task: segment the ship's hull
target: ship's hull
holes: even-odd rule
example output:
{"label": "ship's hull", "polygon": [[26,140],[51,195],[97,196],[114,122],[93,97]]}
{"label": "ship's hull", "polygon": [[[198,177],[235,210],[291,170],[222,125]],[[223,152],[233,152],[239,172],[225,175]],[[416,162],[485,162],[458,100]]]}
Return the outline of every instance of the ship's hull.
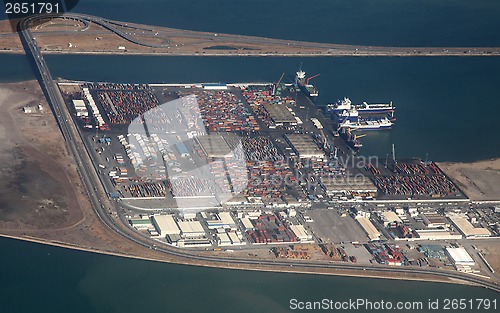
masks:
{"label": "ship's hull", "polygon": [[302,92],[307,96],[311,98],[314,98],[318,96],[318,92],[316,88],[311,85],[307,86],[299,83],[299,87]]}
{"label": "ship's hull", "polygon": [[341,124],[340,126],[343,128],[349,128],[353,130],[384,130],[391,129],[393,124],[392,123],[390,124],[376,124],[372,125],[356,124]]}

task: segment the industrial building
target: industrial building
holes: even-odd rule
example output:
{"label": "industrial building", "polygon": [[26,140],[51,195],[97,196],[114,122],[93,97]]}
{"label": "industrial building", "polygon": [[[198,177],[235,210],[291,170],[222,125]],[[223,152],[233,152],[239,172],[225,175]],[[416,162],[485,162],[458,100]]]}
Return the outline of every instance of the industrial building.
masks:
{"label": "industrial building", "polygon": [[470,238],[487,237],[491,236],[491,234],[489,230],[485,228],[478,227],[478,228],[475,227],[464,217],[456,215],[450,215],[449,218],[453,224],[460,232],[466,238]]}
{"label": "industrial building", "polygon": [[420,219],[421,217],[422,221],[427,228],[449,228],[450,224],[444,216],[439,214],[435,212],[425,212],[420,214]]}
{"label": "industrial building", "polygon": [[384,227],[388,227],[390,225],[388,224],[396,223],[401,224],[403,223],[401,219],[395,212],[391,211],[385,211],[381,213],[380,212],[380,217],[383,223]]}
{"label": "industrial building", "polygon": [[247,231],[255,229],[251,221],[248,217],[245,217],[240,219],[241,222],[243,227],[243,231]]}
{"label": "industrial building", "polygon": [[288,142],[292,147],[299,157],[300,158],[304,158],[323,159],[325,156],[323,151],[319,149],[317,145],[313,142],[311,137],[307,135],[299,134],[288,134],[284,136]]}
{"label": "industrial building", "polygon": [[89,113],[84,101],[80,99],[77,99],[73,100],[73,105],[75,109],[77,118],[78,117],[88,117],[89,115]]}
{"label": "industrial building", "polygon": [[200,146],[205,155],[209,158],[228,158],[233,156],[231,149],[224,138],[219,135],[208,135],[206,136],[196,136],[196,140]]}
{"label": "industrial building", "polygon": [[453,234],[448,231],[449,230],[443,229],[425,229],[423,230],[417,230],[415,231],[417,238],[424,240],[453,240],[462,239],[462,235],[458,234]]}
{"label": "industrial building", "polygon": [[233,245],[239,245],[243,244],[238,236],[238,234],[234,232],[229,232],[228,235]]}
{"label": "industrial building", "polygon": [[219,229],[217,228],[226,229],[236,229],[236,224],[234,220],[231,216],[229,212],[221,212],[215,215],[216,218],[211,220],[206,220],[207,225],[209,229]]}
{"label": "industrial building", "polygon": [[227,90],[228,88],[227,84],[219,83],[204,83],[206,84],[202,84],[203,89],[206,90]]}
{"label": "industrial building", "polygon": [[288,109],[285,105],[286,104],[281,103],[273,104],[265,103],[264,106],[266,110],[269,114],[272,120],[276,126],[281,126],[285,124],[297,124],[297,121],[295,117]]}
{"label": "industrial building", "polygon": [[228,246],[232,244],[232,243],[227,233],[226,232],[222,232],[217,234],[218,241],[217,242],[219,246]]}
{"label": "industrial building", "polygon": [[175,235],[179,236],[181,233],[181,231],[178,226],[172,215],[156,215],[154,216],[153,217],[153,223],[158,233],[161,237],[164,237],[168,235]]}
{"label": "industrial building", "polygon": [[298,224],[300,225],[290,225],[290,229],[296,236],[298,240],[302,242],[307,241],[312,241],[312,235],[308,233],[307,232],[304,227],[305,226]]}
{"label": "industrial building", "polygon": [[148,218],[144,219],[133,219],[129,220],[130,225],[135,228],[139,230],[144,229],[148,229],[153,227],[153,225],[150,219]]}
{"label": "industrial building", "polygon": [[361,216],[357,216],[355,219],[360,225],[363,229],[370,240],[371,241],[380,240],[380,233],[369,219],[369,218]]}
{"label": "industrial building", "polygon": [[35,107],[25,106],[27,107],[23,107],[23,112],[27,114],[35,113],[36,112],[36,108]]}
{"label": "industrial building", "polygon": [[181,232],[181,236],[184,238],[197,238],[204,237],[205,235],[205,231],[202,225],[199,221],[195,220],[193,221],[179,221],[178,224]]}
{"label": "industrial building", "polygon": [[447,247],[449,248],[445,248],[445,250],[448,256],[455,266],[471,266],[475,265],[475,262],[469,254],[463,247],[455,248],[451,248]]}

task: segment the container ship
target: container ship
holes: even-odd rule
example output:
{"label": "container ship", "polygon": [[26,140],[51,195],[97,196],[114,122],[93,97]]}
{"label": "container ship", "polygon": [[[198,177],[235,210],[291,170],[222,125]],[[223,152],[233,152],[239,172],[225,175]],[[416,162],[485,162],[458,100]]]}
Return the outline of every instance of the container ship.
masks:
{"label": "container ship", "polygon": [[339,124],[340,129],[341,128],[347,128],[355,130],[381,130],[388,129],[392,128],[392,127],[394,123],[390,120],[388,118],[384,117],[384,118],[369,120],[359,120],[356,122],[350,121],[352,120],[347,119]]}
{"label": "container ship", "polygon": [[317,74],[308,78],[306,78],[306,72],[305,72],[300,69],[300,70],[296,72],[296,83],[299,88],[309,97],[314,98],[318,96],[318,92],[317,88],[313,85],[309,83],[312,79],[319,76],[321,74]]}

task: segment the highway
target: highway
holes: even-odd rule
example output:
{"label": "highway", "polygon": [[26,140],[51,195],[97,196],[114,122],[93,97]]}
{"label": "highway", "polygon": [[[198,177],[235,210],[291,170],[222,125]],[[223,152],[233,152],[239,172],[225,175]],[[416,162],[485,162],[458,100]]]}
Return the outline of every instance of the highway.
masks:
{"label": "highway", "polygon": [[[223,263],[233,265],[254,265],[270,269],[289,268],[295,271],[304,271],[316,269],[349,270],[364,271],[368,274],[373,273],[393,273],[414,274],[418,275],[427,274],[435,275],[469,282],[495,291],[500,293],[500,286],[494,282],[480,277],[449,270],[433,269],[423,269],[407,267],[387,267],[379,265],[337,264],[309,261],[305,262],[249,259],[199,255],[187,250],[166,246],[156,246],[154,241],[146,238],[141,238],[126,231],[126,227],[120,226],[108,212],[105,204],[108,200],[105,192],[87,152],[85,149],[75,125],[65,109],[65,104],[57,86],[53,80],[47,65],[32,33],[28,27],[31,18],[20,21],[18,26],[21,39],[28,57],[32,59],[38,73],[41,86],[52,109],[70,154],[74,157],[76,165],[89,196],[92,205],[100,220],[112,230],[127,239],[147,248],[156,250],[165,254],[193,261],[200,261],[213,266]],[[115,203],[118,214],[120,204]]]}
{"label": "highway", "polygon": [[[83,14],[71,13],[66,13],[62,18],[80,21],[85,24],[92,22],[104,28],[130,42],[142,46],[152,48],[178,48],[202,44],[207,46],[220,45],[242,45],[249,44],[263,47],[262,51],[256,52],[250,52],[238,49],[236,55],[296,56],[303,56],[500,56],[500,47],[393,47],[337,44],[297,41],[230,34],[219,34],[176,29],[170,29],[139,25]],[[170,39],[174,37],[189,38],[199,40],[193,43],[173,45]],[[222,51],[206,50],[203,55],[235,55],[234,51]],[[35,17],[30,19],[61,18],[60,16],[45,15],[40,17]],[[176,54],[175,49],[165,49],[164,52],[154,52],[161,53]],[[74,34],[76,31],[58,31],[57,34]],[[144,40],[146,38],[160,40],[164,43],[155,43],[150,40]],[[298,49],[300,53],[286,51],[291,48]],[[178,54],[186,55],[186,53],[178,52]],[[192,55],[199,55],[195,51]],[[306,49],[315,49],[310,52]]]}

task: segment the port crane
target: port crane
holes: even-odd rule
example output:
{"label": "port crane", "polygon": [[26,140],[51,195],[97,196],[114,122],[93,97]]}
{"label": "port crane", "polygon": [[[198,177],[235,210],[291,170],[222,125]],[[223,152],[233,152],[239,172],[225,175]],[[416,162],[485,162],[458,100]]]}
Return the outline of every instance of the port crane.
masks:
{"label": "port crane", "polygon": [[319,72],[318,74],[312,76],[306,79],[306,85],[309,85],[310,80],[311,80],[319,76],[320,76]]}
{"label": "port crane", "polygon": [[362,134],[358,135],[354,134],[354,140],[356,140],[364,137],[368,135],[366,134]]}
{"label": "port crane", "polygon": [[274,96],[277,89],[278,87],[279,89],[279,84],[280,84],[285,74],[284,72],[283,72],[280,78],[277,83],[273,86],[273,90],[272,95]]}

